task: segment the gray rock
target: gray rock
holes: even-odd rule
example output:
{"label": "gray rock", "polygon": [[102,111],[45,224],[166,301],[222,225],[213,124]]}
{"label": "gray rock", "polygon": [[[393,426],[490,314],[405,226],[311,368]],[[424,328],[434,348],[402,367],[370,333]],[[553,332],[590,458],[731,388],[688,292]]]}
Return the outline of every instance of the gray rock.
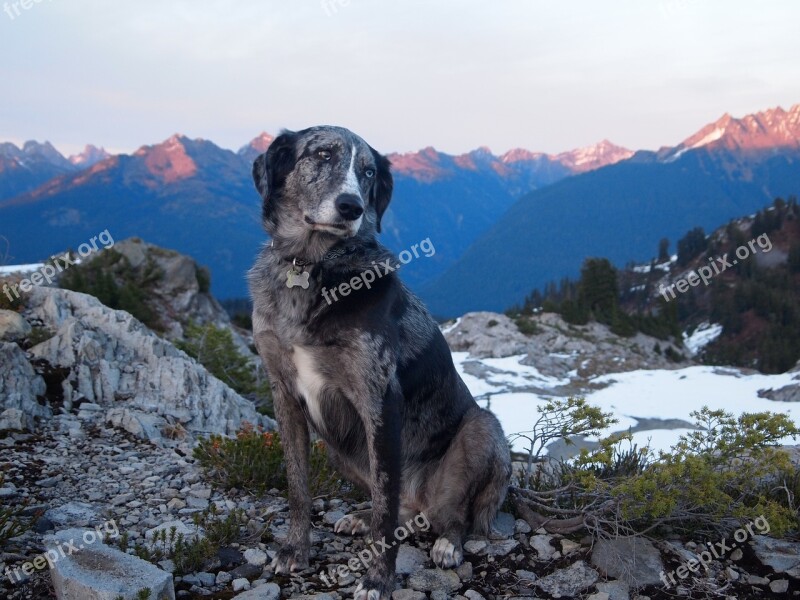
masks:
{"label": "gray rock", "polygon": [[478,592],[471,589],[464,593],[465,597],[469,600],[487,600]]}
{"label": "gray rock", "polygon": [[234,592],[237,592],[245,590],[249,590],[251,586],[249,580],[245,578],[237,578],[232,581],[232,588]]}
{"label": "gray rock", "polygon": [[395,590],[392,594],[392,600],[426,600],[427,596],[423,593],[415,590],[404,589],[399,590]]}
{"label": "gray rock", "polygon": [[[41,405],[37,398],[44,395],[47,389],[43,378],[37,374],[29,362],[25,353],[16,343],[0,342],[0,405],[1,419],[8,419],[8,425],[24,425],[23,429],[31,429],[34,424],[34,418],[49,418],[53,415],[50,407]],[[17,409],[10,413],[5,413],[9,409]]]}
{"label": "gray rock", "polygon": [[[255,587],[235,596],[232,600],[279,600],[281,596],[281,591],[279,586],[274,583],[266,583],[266,584]],[[321,598],[329,595],[325,594],[318,596]]]}
{"label": "gray rock", "polygon": [[430,569],[424,569],[410,575],[408,579],[408,586],[417,591],[425,591],[430,592],[440,590],[449,593],[455,592],[461,587],[461,583],[457,574],[453,570]]}
{"label": "gray rock", "polygon": [[516,570],[516,574],[520,581],[524,583],[531,583],[537,580],[538,576],[533,572],[525,570]]}
{"label": "gray rock", "polygon": [[637,588],[649,585],[656,585],[661,582],[660,573],[665,570],[660,553],[650,541],[640,537],[630,537],[607,540],[599,540],[594,546],[591,559],[592,564],[608,577],[623,580],[631,586]]}
{"label": "gray rock", "polygon": [[508,540],[496,541],[489,544],[485,551],[488,556],[505,556],[518,547],[520,543],[516,540],[510,539]]}
{"label": "gray rock", "polygon": [[0,431],[16,431],[33,430],[34,426],[33,420],[21,410],[16,408],[9,408],[0,412]]}
{"label": "gray rock", "polygon": [[466,541],[463,545],[464,551],[470,554],[479,555],[483,554],[489,545],[488,541],[484,539],[479,539],[477,540],[470,540]]}
{"label": "gray rock", "polygon": [[325,513],[323,517],[323,522],[329,525],[334,525],[341,519],[346,516],[346,512],[339,510],[333,510]]}
{"label": "gray rock", "polygon": [[85,527],[100,523],[102,519],[98,508],[90,504],[82,502],[69,502],[58,507],[50,509],[45,512],[44,516],[55,525],[62,528],[67,527]]}
{"label": "gray rock", "polygon": [[421,568],[428,559],[427,554],[421,550],[408,544],[404,544],[399,547],[396,563],[396,573],[402,575],[407,575],[415,572]]}
{"label": "gray rock", "polygon": [[610,600],[610,597],[608,593],[602,592],[598,592],[589,596],[588,596],[587,600]]}
{"label": "gray rock", "polygon": [[572,597],[584,590],[595,584],[598,579],[598,574],[583,561],[578,561],[568,568],[558,570],[551,574],[536,581],[534,585],[540,589],[556,598],[561,597]]}
{"label": "gray rock", "polygon": [[455,326],[451,328],[445,328],[445,337],[452,351],[468,351],[472,357],[478,358],[499,357],[505,357],[523,353],[529,343],[529,339],[521,333],[513,321],[505,315],[489,312],[476,312],[467,314],[460,318]]}
{"label": "gray rock", "polygon": [[766,536],[757,535],[753,537],[750,543],[758,560],[763,564],[772,568],[778,573],[784,573],[788,574],[794,578],[800,578],[800,543],[786,540],[780,540]]}
{"label": "gray rock", "polygon": [[[151,589],[152,597],[161,600],[175,600],[172,575],[147,562],[97,541],[63,557],[55,561],[50,573],[56,596],[61,600],[111,600],[119,595],[133,599],[138,591],[146,587]],[[79,547],[84,545],[82,537],[87,530],[69,529],[44,539],[47,549],[57,554],[59,546],[63,548],[65,543],[72,543]]]}
{"label": "gray rock", "polygon": [[140,437],[162,444],[170,443],[175,431],[187,436],[212,433],[234,434],[245,421],[274,429],[275,422],[258,414],[253,405],[210,374],[198,363],[148,329],[126,312],[113,310],[103,305],[94,297],[61,289],[37,287],[28,296],[28,313],[55,330],[55,336],[30,349],[34,357],[47,360],[51,365],[70,368],[67,387],[75,395],[105,408],[107,421]]}
{"label": "gray rock", "polygon": [[551,544],[552,536],[544,534],[538,534],[530,537],[529,544],[535,549],[539,560],[550,560],[553,556],[556,550]]}
{"label": "gray rock", "polygon": [[759,390],[758,396],[781,402],[800,402],[800,384],[796,383],[793,383],[777,389]]}
{"label": "gray rock", "polygon": [[490,539],[495,539],[499,540],[511,538],[514,534],[515,528],[515,519],[511,514],[503,512],[499,512],[491,528]]}
{"label": "gray rock", "polygon": [[6,341],[11,342],[24,339],[31,333],[31,325],[18,313],[10,310],[0,309],[0,341]]}
{"label": "gray rock", "polygon": [[788,592],[789,582],[787,579],[783,579],[770,582],[769,587],[771,591],[778,594],[782,594]]}
{"label": "gray rock", "polygon": [[603,592],[609,595],[608,596],[609,600],[630,600],[630,593],[628,584],[622,581],[610,581],[596,584],[598,592]]}
{"label": "gray rock", "polygon": [[517,519],[515,522],[515,533],[524,533],[526,534],[531,532],[532,530],[529,524],[525,520],[521,519]]}
{"label": "gray rock", "polygon": [[249,549],[244,552],[244,557],[248,564],[259,566],[263,566],[267,561],[267,554],[263,550],[257,549]]}
{"label": "gray rock", "polygon": [[465,561],[455,569],[457,574],[459,578],[462,582],[466,582],[470,581],[473,577],[473,566],[469,561]]}

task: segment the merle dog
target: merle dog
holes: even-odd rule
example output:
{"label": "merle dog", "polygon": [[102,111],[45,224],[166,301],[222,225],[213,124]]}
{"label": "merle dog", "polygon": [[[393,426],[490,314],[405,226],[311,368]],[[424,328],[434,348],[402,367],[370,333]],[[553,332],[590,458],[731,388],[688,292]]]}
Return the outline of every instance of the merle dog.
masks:
{"label": "merle dog", "polygon": [[[263,200],[263,223],[273,242],[264,247],[248,276],[254,304],[253,323],[255,341],[272,383],[276,415],[285,449],[291,521],[288,539],[274,560],[275,572],[288,572],[309,566],[311,501],[308,488],[308,468],[310,429],[326,442],[333,462],[343,474],[372,494],[372,510],[343,517],[335,526],[336,532],[367,533],[384,543],[355,593],[356,600],[385,600],[392,594],[397,546],[391,543],[398,523],[422,512],[438,538],[430,553],[435,564],[446,569],[462,562],[462,537],[471,529],[486,534],[505,496],[510,476],[510,452],[498,420],[489,412],[479,407],[456,371],[444,336],[418,298],[407,290],[390,267],[398,263],[392,254],[375,240],[394,188],[389,161],[351,131],[326,125],[297,132],[284,131],[253,164],[253,177]],[[351,291],[332,300],[321,293],[352,281]],[[368,269],[380,274],[368,289],[354,283]]]}

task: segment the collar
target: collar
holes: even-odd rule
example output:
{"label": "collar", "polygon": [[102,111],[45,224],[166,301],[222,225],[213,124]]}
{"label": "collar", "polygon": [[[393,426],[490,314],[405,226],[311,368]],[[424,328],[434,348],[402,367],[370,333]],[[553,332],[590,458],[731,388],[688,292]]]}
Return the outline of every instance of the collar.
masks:
{"label": "collar", "polygon": [[[351,254],[357,250],[358,246],[354,245],[349,246],[332,248],[323,256],[321,260],[316,262],[307,260],[297,257],[287,257],[283,258],[283,262],[291,262],[294,269],[298,272],[302,272],[306,266],[337,259],[343,256]],[[269,246],[274,247],[274,240]]]}

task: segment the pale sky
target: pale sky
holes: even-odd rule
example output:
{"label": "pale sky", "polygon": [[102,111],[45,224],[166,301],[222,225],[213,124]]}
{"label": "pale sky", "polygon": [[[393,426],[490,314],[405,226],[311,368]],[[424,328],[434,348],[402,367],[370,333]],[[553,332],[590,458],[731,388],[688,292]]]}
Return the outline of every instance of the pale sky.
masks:
{"label": "pale sky", "polygon": [[427,146],[457,154],[484,145],[499,153],[515,147],[555,153],[607,139],[634,149],[673,145],[726,112],[738,116],[779,105],[785,108],[800,102],[800,3],[796,0],[499,0],[392,0],[105,0],[33,0],[26,11],[18,0],[0,0],[0,141],[49,140],[66,154],[90,142],[118,152],[161,141],[176,132],[236,149],[261,132],[325,123],[348,126],[382,152],[415,150]]}

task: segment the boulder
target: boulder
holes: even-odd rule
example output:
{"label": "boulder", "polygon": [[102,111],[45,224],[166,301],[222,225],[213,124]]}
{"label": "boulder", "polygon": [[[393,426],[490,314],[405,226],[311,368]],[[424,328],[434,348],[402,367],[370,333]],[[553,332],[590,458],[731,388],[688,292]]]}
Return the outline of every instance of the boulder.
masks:
{"label": "boulder", "polygon": [[259,414],[253,405],[206,371],[204,367],[165,340],[159,337],[126,312],[110,309],[91,296],[62,289],[37,287],[27,297],[28,312],[56,332],[53,337],[33,347],[30,353],[54,366],[70,369],[65,388],[75,395],[104,408],[108,422],[141,438],[168,445],[174,440],[199,434],[234,434],[246,422],[274,430],[275,422]]}
{"label": "boulder", "polygon": [[546,593],[556,598],[563,597],[573,597],[595,584],[599,577],[597,573],[583,561],[578,561],[568,568],[560,569],[551,574],[536,581],[534,585]]}
{"label": "boulder", "polygon": [[58,600],[113,600],[119,596],[126,598],[135,598],[138,591],[148,587],[151,591],[151,598],[159,600],[175,600],[172,575],[137,557],[108,546],[99,541],[89,544],[85,542],[84,534],[95,533],[91,530],[67,529],[45,539],[48,555],[60,557],[53,560],[51,571],[52,584]]}
{"label": "boulder", "polygon": [[649,540],[639,537],[628,537],[606,540],[600,540],[595,543],[592,553],[591,563],[608,577],[624,581],[632,587],[637,588],[661,583],[660,573],[664,571],[664,567],[660,553]]}
{"label": "boulder", "polygon": [[0,309],[0,341],[14,341],[21,340],[27,337],[31,331],[31,327],[27,321],[18,313],[10,310]]}
{"label": "boulder", "polygon": [[17,344],[8,342],[0,342],[0,407],[0,420],[10,428],[29,429],[33,427],[33,418],[48,418],[52,416],[52,410],[47,406],[39,402],[39,398],[44,396],[46,389],[46,385],[42,377],[36,373],[27,358],[25,353]]}

